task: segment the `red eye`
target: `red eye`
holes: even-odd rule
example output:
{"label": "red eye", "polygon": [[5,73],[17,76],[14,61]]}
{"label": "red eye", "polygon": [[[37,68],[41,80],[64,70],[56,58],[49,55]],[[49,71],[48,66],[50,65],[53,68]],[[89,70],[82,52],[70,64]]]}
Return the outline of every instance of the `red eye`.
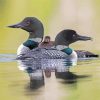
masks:
{"label": "red eye", "polygon": [[77,36],[73,34],[73,37]]}
{"label": "red eye", "polygon": [[30,23],[30,21],[27,21],[26,24],[29,25]]}

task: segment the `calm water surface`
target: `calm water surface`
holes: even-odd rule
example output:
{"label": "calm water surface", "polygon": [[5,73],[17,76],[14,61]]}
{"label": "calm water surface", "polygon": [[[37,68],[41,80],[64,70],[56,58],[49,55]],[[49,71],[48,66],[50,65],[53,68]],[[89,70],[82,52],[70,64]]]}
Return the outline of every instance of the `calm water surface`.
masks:
{"label": "calm water surface", "polygon": [[79,61],[77,66],[71,68],[66,79],[59,79],[55,77],[55,73],[53,71],[51,78],[46,78],[45,76],[45,85],[37,89],[33,89],[30,87],[30,83],[29,76],[24,72],[19,70],[18,68],[18,64],[16,60],[13,60],[17,57],[16,56],[15,54],[0,54],[0,100],[39,100],[89,100],[87,99],[94,100],[100,100],[100,59],[93,59],[81,60]]}

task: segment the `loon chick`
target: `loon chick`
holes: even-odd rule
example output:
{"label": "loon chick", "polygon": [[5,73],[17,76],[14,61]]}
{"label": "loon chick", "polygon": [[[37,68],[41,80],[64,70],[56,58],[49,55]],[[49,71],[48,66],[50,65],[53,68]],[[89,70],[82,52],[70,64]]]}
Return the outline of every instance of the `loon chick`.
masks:
{"label": "loon chick", "polygon": [[[52,48],[50,47],[54,46],[54,41],[51,41],[51,40],[50,36],[45,36],[44,39],[44,41],[39,44],[39,47],[42,48]],[[48,78],[52,77],[51,76],[51,69],[49,68],[47,68],[43,71],[45,72],[45,76]]]}
{"label": "loon chick", "polygon": [[51,40],[50,36],[45,36],[43,42],[42,41],[39,45],[40,48],[52,48],[50,47],[54,46],[54,41],[51,41]]}

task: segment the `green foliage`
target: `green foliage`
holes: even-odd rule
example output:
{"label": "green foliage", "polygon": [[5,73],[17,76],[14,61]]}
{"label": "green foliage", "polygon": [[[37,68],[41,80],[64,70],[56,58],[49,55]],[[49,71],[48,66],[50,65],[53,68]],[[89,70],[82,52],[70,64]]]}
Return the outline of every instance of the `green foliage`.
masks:
{"label": "green foliage", "polygon": [[[22,30],[14,29],[10,29],[6,27],[7,25],[14,24],[19,22],[24,18],[29,16],[33,16],[39,18],[42,22],[44,24],[45,30],[45,34],[47,33],[48,25],[48,23],[51,17],[50,17],[52,14],[53,10],[54,10],[57,3],[56,1],[58,0],[3,0],[5,1],[1,0],[0,1],[1,5],[0,6],[2,10],[1,9],[0,18],[0,47],[3,49],[0,49],[1,52],[16,52],[16,50],[20,44],[22,42],[27,38],[28,34],[25,34],[26,32]],[[15,38],[12,38],[13,37]]]}

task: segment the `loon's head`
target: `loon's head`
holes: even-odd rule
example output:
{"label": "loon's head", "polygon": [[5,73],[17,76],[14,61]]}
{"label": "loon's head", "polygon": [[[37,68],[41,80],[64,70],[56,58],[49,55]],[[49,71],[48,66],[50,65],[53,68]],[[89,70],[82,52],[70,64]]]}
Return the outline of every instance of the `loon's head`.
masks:
{"label": "loon's head", "polygon": [[80,40],[83,41],[91,40],[92,38],[91,37],[83,36],[80,35],[76,33],[76,31],[69,29],[67,29],[62,31],[56,36],[55,41],[55,46],[60,45],[62,45],[69,46],[70,44]]}
{"label": "loon's head", "polygon": [[38,38],[36,37],[41,38],[43,38],[44,31],[43,24],[42,25],[41,21],[34,17],[25,17],[27,18],[23,18],[25,19],[20,22],[20,23],[13,25],[8,26],[8,27],[13,28],[20,28],[30,33],[29,39],[30,38]]}

